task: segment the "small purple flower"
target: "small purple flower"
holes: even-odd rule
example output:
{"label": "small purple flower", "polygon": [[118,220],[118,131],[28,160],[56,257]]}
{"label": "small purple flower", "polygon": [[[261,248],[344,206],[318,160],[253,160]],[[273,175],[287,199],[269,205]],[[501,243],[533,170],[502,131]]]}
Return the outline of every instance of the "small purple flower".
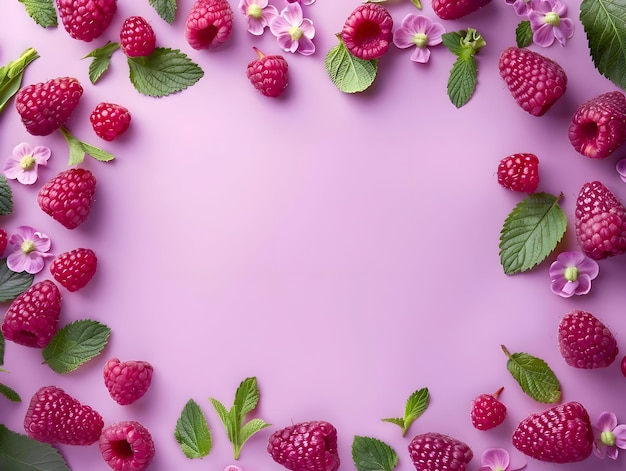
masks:
{"label": "small purple flower", "polygon": [[591,286],[591,281],[597,277],[599,273],[599,266],[596,261],[586,256],[582,252],[572,251],[570,252],[563,252],[557,256],[556,261],[552,263],[549,269],[549,275],[551,279],[551,290],[553,293],[563,297],[568,298],[574,295],[581,295],[589,293]]}
{"label": "small purple flower", "polygon": [[427,46],[434,46],[442,43],[442,36],[445,32],[445,28],[439,23],[434,22],[428,17],[409,13],[405,16],[401,23],[400,27],[395,30],[393,34],[393,42],[399,48],[406,48],[414,46],[415,48],[410,58],[413,61],[419,63],[428,63],[430,56],[430,50]]}
{"label": "small purple flower", "polygon": [[616,165],[616,169],[620,177],[623,182],[626,182],[626,158],[619,160]]}
{"label": "small purple flower", "polygon": [[9,269],[15,272],[21,272],[25,271],[31,274],[35,274],[41,271],[44,266],[44,258],[54,256],[46,252],[50,251],[51,241],[47,235],[37,231],[33,228],[29,226],[19,226],[13,234],[9,237],[8,244],[12,252],[7,258],[7,265]]}
{"label": "small purple flower", "polygon": [[269,23],[272,18],[278,15],[278,10],[273,5],[269,5],[268,0],[240,0],[238,7],[240,11],[247,17],[248,27],[248,31],[252,34],[257,36],[262,35],[265,27],[269,26]]}
{"label": "small purple flower", "polygon": [[514,11],[518,16],[526,18],[529,12],[530,11],[535,0],[505,0],[505,3],[513,7]]}
{"label": "small purple flower", "polygon": [[17,179],[20,183],[28,185],[35,183],[38,176],[38,165],[46,166],[51,154],[49,147],[39,146],[33,147],[25,141],[13,148],[12,155],[8,157],[3,168],[6,179]]}
{"label": "small purple flower", "polygon": [[626,449],[626,425],[618,425],[616,416],[613,412],[603,411],[593,426],[595,439],[593,445],[593,452],[599,458],[603,459],[608,456],[611,459],[616,460],[620,449]]}
{"label": "small purple flower", "polygon": [[315,35],[315,30],[311,20],[303,17],[302,6],[298,3],[290,3],[282,10],[279,15],[271,19],[269,25],[272,34],[277,37],[279,45],[284,51],[294,53],[296,51],[303,55],[312,55],[315,51],[315,46],[312,40]]}
{"label": "small purple flower", "polygon": [[566,18],[567,10],[567,5],[560,0],[534,0],[530,9],[528,16],[533,34],[533,40],[536,45],[543,47],[547,47],[553,44],[555,37],[561,46],[565,46],[567,40],[573,36],[574,32],[574,23],[570,18]]}
{"label": "small purple flower", "polygon": [[510,456],[508,451],[502,448],[488,448],[481,454],[481,466],[478,471],[516,471],[525,467],[527,463],[521,463],[521,467],[513,468],[510,467]]}

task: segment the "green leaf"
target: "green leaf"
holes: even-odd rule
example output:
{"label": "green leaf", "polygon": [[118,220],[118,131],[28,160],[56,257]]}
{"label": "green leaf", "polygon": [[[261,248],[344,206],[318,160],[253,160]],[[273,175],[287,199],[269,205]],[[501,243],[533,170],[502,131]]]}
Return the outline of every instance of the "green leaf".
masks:
{"label": "green leaf", "polygon": [[375,438],[360,436],[355,436],[352,445],[352,456],[355,467],[358,471],[392,471],[396,466],[398,462],[398,456],[394,449],[385,443]]}
{"label": "green leaf", "polygon": [[0,394],[4,396],[9,400],[13,402],[17,402],[17,403],[21,402],[21,399],[18,393],[10,387],[0,383]]}
{"label": "green leaf", "polygon": [[408,429],[413,422],[422,415],[427,408],[430,400],[429,390],[426,388],[421,388],[413,393],[408,399],[405,406],[404,417],[402,418],[390,418],[382,419],[383,421],[395,424],[401,427],[402,431],[402,436],[405,436]]}
{"label": "green leaf", "polygon": [[240,437],[241,446],[253,435],[259,431],[265,428],[271,426],[263,420],[259,418],[254,418],[249,421],[241,428]]}
{"label": "green leaf", "polygon": [[159,16],[168,23],[171,24],[174,22],[176,14],[177,5],[176,0],[149,0],[150,5],[154,8]]}
{"label": "green leaf", "polygon": [[8,471],[71,471],[62,456],[56,448],[49,444],[40,442],[30,438],[25,435],[16,433],[11,431],[0,423],[0,469]]}
{"label": "green leaf", "polygon": [[528,270],[544,260],[555,248],[565,233],[567,226],[567,217],[558,204],[560,198],[547,193],[538,193],[530,195],[519,203],[507,217],[501,230],[499,247],[501,263],[506,274],[512,274]]}
{"label": "green leaf", "polygon": [[626,90],[626,4],[621,0],[582,0],[579,17],[587,36],[591,57],[597,70],[619,87]]}
{"label": "green leaf", "polygon": [[533,41],[533,34],[529,20],[522,20],[516,28],[516,41],[517,47],[522,48],[529,46]]}
{"label": "green leaf", "polygon": [[14,272],[7,267],[6,258],[0,260],[0,302],[4,302],[11,301],[31,286],[34,280],[34,275],[24,272]]}
{"label": "green leaf", "polygon": [[108,41],[105,46],[95,49],[82,58],[93,58],[88,68],[90,82],[95,85],[102,76],[108,70],[113,53],[120,48],[120,43]]}
{"label": "green leaf", "polygon": [[107,152],[94,146],[81,141],[72,135],[70,131],[64,126],[60,126],[60,130],[68,145],[69,149],[69,155],[68,166],[77,165],[83,162],[86,155],[89,155],[99,161],[110,161],[114,159],[114,155]]}
{"label": "green leaf", "polygon": [[346,93],[355,93],[364,91],[374,82],[377,72],[377,60],[363,60],[352,55],[347,49],[340,37],[339,44],[330,50],[325,57],[325,68],[331,80],[340,91]]}
{"label": "green leaf", "polygon": [[4,110],[9,101],[17,92],[20,89],[24,72],[27,66],[33,61],[39,57],[36,51],[32,48],[28,48],[23,52],[19,58],[9,63],[0,69],[0,113]]}
{"label": "green leaf", "polygon": [[212,446],[212,440],[210,431],[207,424],[206,417],[196,402],[190,399],[184,407],[176,425],[175,433],[175,437],[186,457],[192,459],[205,457],[210,453]]}
{"label": "green leaf", "polygon": [[160,97],[181,91],[196,83],[204,74],[203,70],[186,55],[178,50],[174,50],[167,48],[156,48],[150,56],[144,57],[127,58],[130,71],[130,81],[139,93],[149,96]]}
{"label": "green leaf", "polygon": [[502,349],[508,358],[507,364],[507,368],[512,375],[520,385],[523,391],[528,395],[537,401],[543,403],[556,403],[560,401],[561,397],[561,389],[559,381],[554,373],[545,361],[526,353],[510,353],[503,344]]}
{"label": "green leaf", "polygon": [[473,94],[475,90],[477,82],[477,65],[474,56],[457,58],[451,70],[447,85],[448,96],[455,107],[459,108],[467,103]]}
{"label": "green leaf", "polygon": [[24,5],[26,10],[29,15],[36,23],[44,28],[58,25],[56,11],[53,0],[17,0]]}
{"label": "green leaf", "polygon": [[44,361],[57,373],[64,374],[72,371],[101,353],[108,341],[110,334],[110,327],[89,319],[75,321],[65,326],[56,333],[49,345],[42,350]]}
{"label": "green leaf", "polygon": [[462,43],[463,37],[462,32],[453,31],[442,34],[442,41],[444,45],[449,51],[458,56],[462,52],[463,48]]}
{"label": "green leaf", "polygon": [[235,394],[234,405],[237,409],[242,417],[256,408],[260,395],[257,385],[256,377],[249,377],[242,381]]}
{"label": "green leaf", "polygon": [[0,215],[7,215],[13,213],[13,197],[11,188],[5,176],[0,174]]}

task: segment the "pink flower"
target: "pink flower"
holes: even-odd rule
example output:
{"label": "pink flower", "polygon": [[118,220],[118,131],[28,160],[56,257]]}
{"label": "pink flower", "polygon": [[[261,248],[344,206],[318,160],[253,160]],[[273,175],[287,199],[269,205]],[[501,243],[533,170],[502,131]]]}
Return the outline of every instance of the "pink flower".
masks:
{"label": "pink flower", "polygon": [[500,448],[488,448],[482,453],[481,460],[481,466],[478,471],[514,471],[519,470],[525,467],[527,463],[522,463],[520,467],[512,468],[510,466],[510,456],[507,450]]}
{"label": "pink flower", "polygon": [[439,23],[435,23],[429,18],[424,16],[412,14],[408,14],[404,18],[401,23],[400,27],[395,30],[393,34],[393,42],[399,48],[406,48],[416,46],[410,58],[412,61],[420,63],[428,63],[430,56],[430,51],[427,46],[434,46],[442,43],[442,36],[446,29]]}
{"label": "pink flower", "polygon": [[560,0],[534,0],[528,13],[528,17],[533,33],[533,41],[538,45],[542,47],[547,47],[553,44],[555,37],[561,46],[565,46],[566,40],[572,37],[574,33],[574,24],[571,19],[564,17],[567,12],[567,5]]}
{"label": "pink flower", "polygon": [[279,45],[284,51],[293,53],[297,51],[303,55],[312,55],[315,51],[315,46],[312,41],[315,34],[315,30],[311,20],[303,17],[302,8],[299,3],[290,3],[279,13],[281,14],[271,19],[269,25],[272,34],[277,37]]}
{"label": "pink flower", "polygon": [[274,17],[278,15],[278,10],[273,5],[269,5],[268,0],[240,0],[238,7],[241,12],[247,17],[248,25],[248,30],[251,34],[259,36],[263,33],[265,27],[269,25],[270,20]]}
{"label": "pink flower", "polygon": [[304,5],[310,5],[314,3],[316,1],[314,0],[286,0],[290,3],[298,3]]}
{"label": "pink flower", "polygon": [[603,411],[593,426],[595,439],[593,445],[593,451],[596,456],[603,459],[608,456],[611,459],[615,460],[618,455],[619,449],[626,449],[626,425],[618,425],[616,416],[613,412]]}
{"label": "pink flower", "polygon": [[12,155],[8,157],[3,168],[6,179],[17,179],[20,183],[28,185],[35,183],[37,179],[38,165],[46,165],[51,153],[49,147],[39,146],[33,147],[25,141],[13,148]]}
{"label": "pink flower", "polygon": [[552,263],[549,269],[549,275],[551,279],[551,290],[553,293],[563,297],[568,298],[574,295],[580,295],[587,294],[591,288],[591,281],[597,277],[599,273],[599,266],[597,262],[586,256],[581,252],[572,251],[559,254],[556,261]]}
{"label": "pink flower", "polygon": [[521,17],[527,17],[528,13],[532,9],[532,5],[535,0],[505,0],[505,3],[512,6],[516,14]]}
{"label": "pink flower", "polygon": [[41,271],[44,266],[44,258],[54,256],[46,252],[50,251],[51,241],[47,235],[37,231],[33,228],[29,226],[19,226],[13,234],[9,237],[8,244],[12,251],[7,260],[7,265],[9,269],[15,272],[20,272],[25,271],[31,274],[35,274]]}
{"label": "pink flower", "polygon": [[234,465],[229,465],[223,470],[226,471],[242,471],[242,468],[239,467]]}

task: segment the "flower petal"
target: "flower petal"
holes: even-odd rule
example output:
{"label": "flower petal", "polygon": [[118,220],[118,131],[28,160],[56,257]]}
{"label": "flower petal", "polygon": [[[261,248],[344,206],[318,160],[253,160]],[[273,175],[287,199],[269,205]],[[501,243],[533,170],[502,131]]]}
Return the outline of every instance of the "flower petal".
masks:
{"label": "flower petal", "polygon": [[3,169],[4,174],[7,179],[17,179],[21,174],[24,170],[21,166],[19,161],[9,157],[5,162]]}
{"label": "flower petal", "polygon": [[307,56],[313,54],[315,51],[315,46],[313,42],[308,37],[304,36],[300,38],[298,47],[297,51],[301,54]]}
{"label": "flower petal", "polygon": [[269,24],[270,30],[273,35],[277,37],[282,34],[288,34],[289,28],[292,26],[281,16],[276,16],[272,18]]}
{"label": "flower petal", "polygon": [[626,449],[626,425],[621,424],[616,426],[613,430],[613,431],[615,438],[615,443],[618,448],[622,449]]}
{"label": "flower petal", "polygon": [[268,23],[262,18],[258,18],[248,17],[248,32],[254,35],[259,36],[263,34],[264,28]]}
{"label": "flower petal", "polygon": [[20,246],[24,240],[32,240],[35,236],[36,231],[33,227],[25,225],[17,226],[14,233],[12,237],[15,236],[20,239],[19,242]]}
{"label": "flower petal", "polygon": [[33,239],[34,244],[37,251],[42,252],[48,252],[51,247],[51,243],[50,238],[46,235],[42,233],[36,233]]}
{"label": "flower petal", "polygon": [[546,23],[534,30],[533,35],[533,42],[541,47],[548,47],[552,45],[555,39],[554,30],[553,26]]}
{"label": "flower petal", "polygon": [[7,266],[11,271],[18,272],[22,272],[26,269],[24,268],[25,258],[26,258],[21,251],[18,250],[11,253],[7,258]]}
{"label": "flower petal", "polygon": [[505,470],[509,467],[510,459],[508,451],[502,448],[488,448],[482,453],[481,457],[481,461],[482,465],[489,466],[492,470],[501,469]]}
{"label": "flower petal", "polygon": [[621,179],[626,182],[626,158],[619,160],[616,165],[616,170],[619,174]]}
{"label": "flower petal", "polygon": [[581,262],[578,265],[579,272],[583,273],[589,276],[591,280],[595,279],[599,273],[599,264],[594,260],[590,258],[585,256]]}
{"label": "flower petal", "polygon": [[37,180],[38,176],[36,167],[21,172],[17,175],[17,179],[19,183],[27,185],[34,184]]}
{"label": "flower petal", "polygon": [[574,294],[578,295],[582,295],[590,293],[591,288],[591,279],[588,274],[579,274],[577,281],[578,285],[575,289],[575,293]]}
{"label": "flower petal", "polygon": [[414,50],[410,57],[411,60],[418,63],[427,63],[429,60],[431,51],[427,48],[414,47],[416,48]]}
{"label": "flower petal", "polygon": [[43,269],[44,265],[44,259],[36,252],[32,252],[23,258],[24,271],[31,274],[37,274]]}
{"label": "flower petal", "polygon": [[593,451],[594,455],[598,458],[603,459],[606,457],[607,453],[607,446],[601,443],[598,443],[594,441],[593,446]]}
{"label": "flower petal", "polygon": [[563,277],[559,277],[554,279],[551,283],[550,288],[553,293],[562,297],[567,298],[572,296],[574,292],[567,293],[564,289],[567,283],[570,283]]}
{"label": "flower petal", "polygon": [[598,417],[595,423],[595,425],[600,432],[607,431],[612,431],[617,425],[617,419],[615,414],[611,412],[607,411],[603,411]]}
{"label": "flower petal", "polygon": [[430,46],[434,46],[442,43],[442,36],[446,31],[443,25],[439,23],[433,23],[427,32],[428,39],[427,44]]}
{"label": "flower petal", "polygon": [[[400,27],[394,31],[393,36],[393,43],[399,48],[407,48],[415,45],[413,41],[414,33],[410,31],[410,30],[406,28]],[[624,166],[626,171],[626,161]]]}
{"label": "flower petal", "polygon": [[281,11],[281,15],[290,26],[300,26],[303,20],[303,14],[302,9],[299,3],[290,3]]}
{"label": "flower petal", "polygon": [[51,151],[50,148],[43,146],[37,146],[32,150],[32,155],[38,165],[46,165],[51,155]]}
{"label": "flower petal", "polygon": [[315,35],[315,29],[313,24],[311,20],[306,18],[302,20],[300,27],[303,33],[303,36],[309,39],[313,39]]}
{"label": "flower petal", "polygon": [[13,148],[12,154],[15,159],[19,161],[20,160],[24,157],[33,154],[33,149],[32,147],[29,143],[23,142]]}

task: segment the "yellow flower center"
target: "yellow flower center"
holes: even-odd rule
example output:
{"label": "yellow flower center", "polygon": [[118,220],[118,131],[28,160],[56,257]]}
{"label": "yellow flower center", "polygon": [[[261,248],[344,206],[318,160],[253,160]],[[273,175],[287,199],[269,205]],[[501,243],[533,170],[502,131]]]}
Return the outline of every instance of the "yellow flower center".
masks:
{"label": "yellow flower center", "polygon": [[28,170],[32,168],[35,164],[35,160],[33,156],[31,155],[25,155],[20,161],[20,167],[24,170]]}
{"label": "yellow flower center", "polygon": [[564,275],[565,279],[569,282],[573,282],[577,280],[579,272],[578,268],[574,266],[569,266],[564,270]]}
{"label": "yellow flower center", "polygon": [[292,26],[289,30],[290,38],[291,36],[292,41],[297,41],[301,38],[303,34],[303,30],[296,26]]}
{"label": "yellow flower center", "polygon": [[601,442],[605,445],[610,446],[614,446],[615,444],[615,436],[613,432],[611,431],[606,430],[601,433]]}
{"label": "yellow flower center", "polygon": [[557,13],[553,12],[550,12],[546,13],[545,18],[546,23],[551,25],[555,27],[558,27],[560,23],[560,17]]}
{"label": "yellow flower center", "polygon": [[36,249],[34,242],[30,240],[25,240],[21,245],[21,251],[26,255],[27,255]]}
{"label": "yellow flower center", "polygon": [[416,47],[422,48],[426,47],[428,39],[427,35],[424,33],[416,33],[413,37],[413,41]]}
{"label": "yellow flower center", "polygon": [[251,17],[256,19],[260,19],[262,16],[262,9],[259,5],[255,4],[251,4],[248,8],[247,11],[247,15]]}

